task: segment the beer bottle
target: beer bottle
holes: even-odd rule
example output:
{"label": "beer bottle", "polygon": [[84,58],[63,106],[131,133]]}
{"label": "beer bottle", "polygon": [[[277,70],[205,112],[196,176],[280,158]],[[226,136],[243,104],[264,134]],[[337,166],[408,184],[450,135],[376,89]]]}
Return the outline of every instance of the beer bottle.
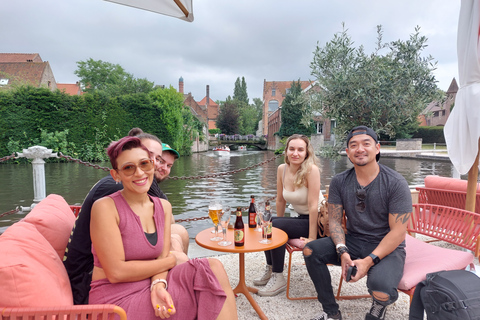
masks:
{"label": "beer bottle", "polygon": [[240,207],[238,207],[236,213],[236,219],[234,227],[234,240],[235,246],[244,246],[245,239],[244,226],[243,220],[242,217],[242,212]]}
{"label": "beer bottle", "polygon": [[249,228],[255,228],[256,226],[256,215],[255,202],[254,195],[251,196],[251,201],[248,212],[249,212],[248,221]]}
{"label": "beer bottle", "polygon": [[[271,217],[271,211],[270,202],[267,200],[265,204],[265,214],[267,217]],[[267,238],[272,238],[272,223],[270,220],[267,227]]]}

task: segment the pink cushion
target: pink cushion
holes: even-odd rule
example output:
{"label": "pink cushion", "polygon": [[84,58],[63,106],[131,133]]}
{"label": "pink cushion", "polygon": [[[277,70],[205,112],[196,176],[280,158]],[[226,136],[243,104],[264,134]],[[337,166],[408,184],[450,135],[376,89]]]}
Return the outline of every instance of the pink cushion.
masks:
{"label": "pink cushion", "polygon": [[301,249],[303,249],[305,244],[304,241],[303,241],[298,238],[294,239],[289,239],[288,242],[290,245],[297,247]]}
{"label": "pink cushion", "polygon": [[473,256],[470,252],[466,252],[458,250],[448,249],[429,244],[408,235],[406,237],[406,259],[404,273],[398,287],[399,289],[408,290],[414,287],[420,282],[426,279],[426,274],[428,273],[446,270],[465,269],[469,264],[473,263]]}
{"label": "pink cushion", "polygon": [[56,251],[61,259],[63,259],[65,249],[75,221],[75,217],[67,202],[61,196],[54,194],[50,194],[50,195],[37,204],[33,209],[24,219],[27,222],[32,223],[51,245]]}
{"label": "pink cushion", "polygon": [[[429,188],[449,190],[460,191],[466,192],[467,188],[468,181],[466,180],[459,179],[447,177],[427,175],[424,180],[425,187]],[[478,184],[476,193],[480,193],[480,187]]]}
{"label": "pink cushion", "polygon": [[9,307],[65,306],[73,305],[73,299],[68,276],[62,262],[57,253],[33,224],[22,220],[9,227],[0,237],[0,306]]}

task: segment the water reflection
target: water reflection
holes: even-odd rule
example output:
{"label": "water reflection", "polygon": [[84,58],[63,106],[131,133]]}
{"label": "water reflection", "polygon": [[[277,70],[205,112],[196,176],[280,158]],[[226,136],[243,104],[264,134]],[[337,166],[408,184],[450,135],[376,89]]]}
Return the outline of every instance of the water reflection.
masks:
{"label": "water reflection", "polygon": [[[219,199],[233,208],[249,206],[250,195],[255,195],[257,199],[276,196],[276,167],[283,162],[283,156],[263,166],[218,177],[186,180],[167,180],[160,185],[162,190],[167,194],[172,205],[176,219],[198,218],[207,216],[209,199]],[[252,166],[275,156],[272,151],[259,151],[233,152],[227,157],[216,156],[213,152],[200,153],[178,159],[172,169],[171,175],[179,177],[192,177],[232,171]],[[62,195],[69,204],[80,204],[92,186],[100,179],[108,174],[107,172],[75,163],[49,163],[45,167],[47,194],[54,193]],[[0,214],[13,209],[17,206],[30,206],[33,198],[33,182],[31,165],[10,165],[0,165],[0,174],[2,185],[0,192]],[[452,176],[452,166],[450,162],[409,159],[382,158],[381,162],[402,174],[411,185],[423,184],[423,180],[426,175],[433,174],[444,176]],[[338,161],[322,159],[322,168],[321,181],[323,190],[334,175],[353,166],[345,156]],[[199,230],[212,226],[208,219],[181,223],[188,229],[192,239]],[[0,218],[0,233],[7,227],[24,216],[16,214]],[[101,166],[109,166],[109,163],[102,163]],[[275,200],[271,205],[275,209]]]}

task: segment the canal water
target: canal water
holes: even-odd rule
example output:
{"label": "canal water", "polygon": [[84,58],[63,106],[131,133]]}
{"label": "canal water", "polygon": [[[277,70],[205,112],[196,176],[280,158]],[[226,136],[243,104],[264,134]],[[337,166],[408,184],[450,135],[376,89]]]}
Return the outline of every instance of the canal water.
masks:
{"label": "canal water", "polygon": [[[173,166],[170,176],[181,177],[192,177],[192,179],[182,180],[170,179],[160,184],[161,189],[166,193],[172,205],[175,218],[180,219],[198,218],[208,216],[208,202],[212,199],[222,200],[224,205],[228,205],[233,208],[249,206],[250,195],[255,195],[256,200],[276,196],[276,169],[284,160],[280,157],[264,165],[213,178],[204,178],[207,174],[230,172],[255,165],[276,156],[272,151],[232,151],[230,156],[220,157],[210,151],[180,158]],[[62,195],[69,204],[80,204],[92,186],[100,179],[108,174],[108,172],[72,162],[68,163],[45,163],[46,186],[47,194],[53,193]],[[33,182],[32,165],[0,164],[0,214],[14,209],[18,206],[30,206],[33,199]],[[421,185],[425,176],[432,174],[444,176],[452,176],[452,164],[448,161],[442,161],[390,158],[382,158],[380,162],[394,169],[404,176],[410,185]],[[324,190],[334,175],[352,166],[345,156],[338,161],[321,159],[322,165],[321,183]],[[182,222],[193,239],[198,232],[213,225],[209,219]],[[21,219],[26,214],[13,214],[0,218],[0,233],[13,223]],[[110,163],[99,163],[100,166],[110,166]],[[275,208],[273,200],[272,207]]]}

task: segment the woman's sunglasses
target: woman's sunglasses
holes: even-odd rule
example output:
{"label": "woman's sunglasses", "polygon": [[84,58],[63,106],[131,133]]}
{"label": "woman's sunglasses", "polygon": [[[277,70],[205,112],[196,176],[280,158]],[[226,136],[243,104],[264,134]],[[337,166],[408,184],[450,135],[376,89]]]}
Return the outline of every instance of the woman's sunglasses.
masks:
{"label": "woman's sunglasses", "polygon": [[116,170],[119,171],[123,171],[123,172],[126,176],[130,176],[134,174],[137,170],[137,168],[139,168],[144,172],[151,171],[154,167],[153,160],[149,159],[145,159],[140,161],[138,165],[133,164],[129,163],[130,164],[126,164],[121,168]]}

